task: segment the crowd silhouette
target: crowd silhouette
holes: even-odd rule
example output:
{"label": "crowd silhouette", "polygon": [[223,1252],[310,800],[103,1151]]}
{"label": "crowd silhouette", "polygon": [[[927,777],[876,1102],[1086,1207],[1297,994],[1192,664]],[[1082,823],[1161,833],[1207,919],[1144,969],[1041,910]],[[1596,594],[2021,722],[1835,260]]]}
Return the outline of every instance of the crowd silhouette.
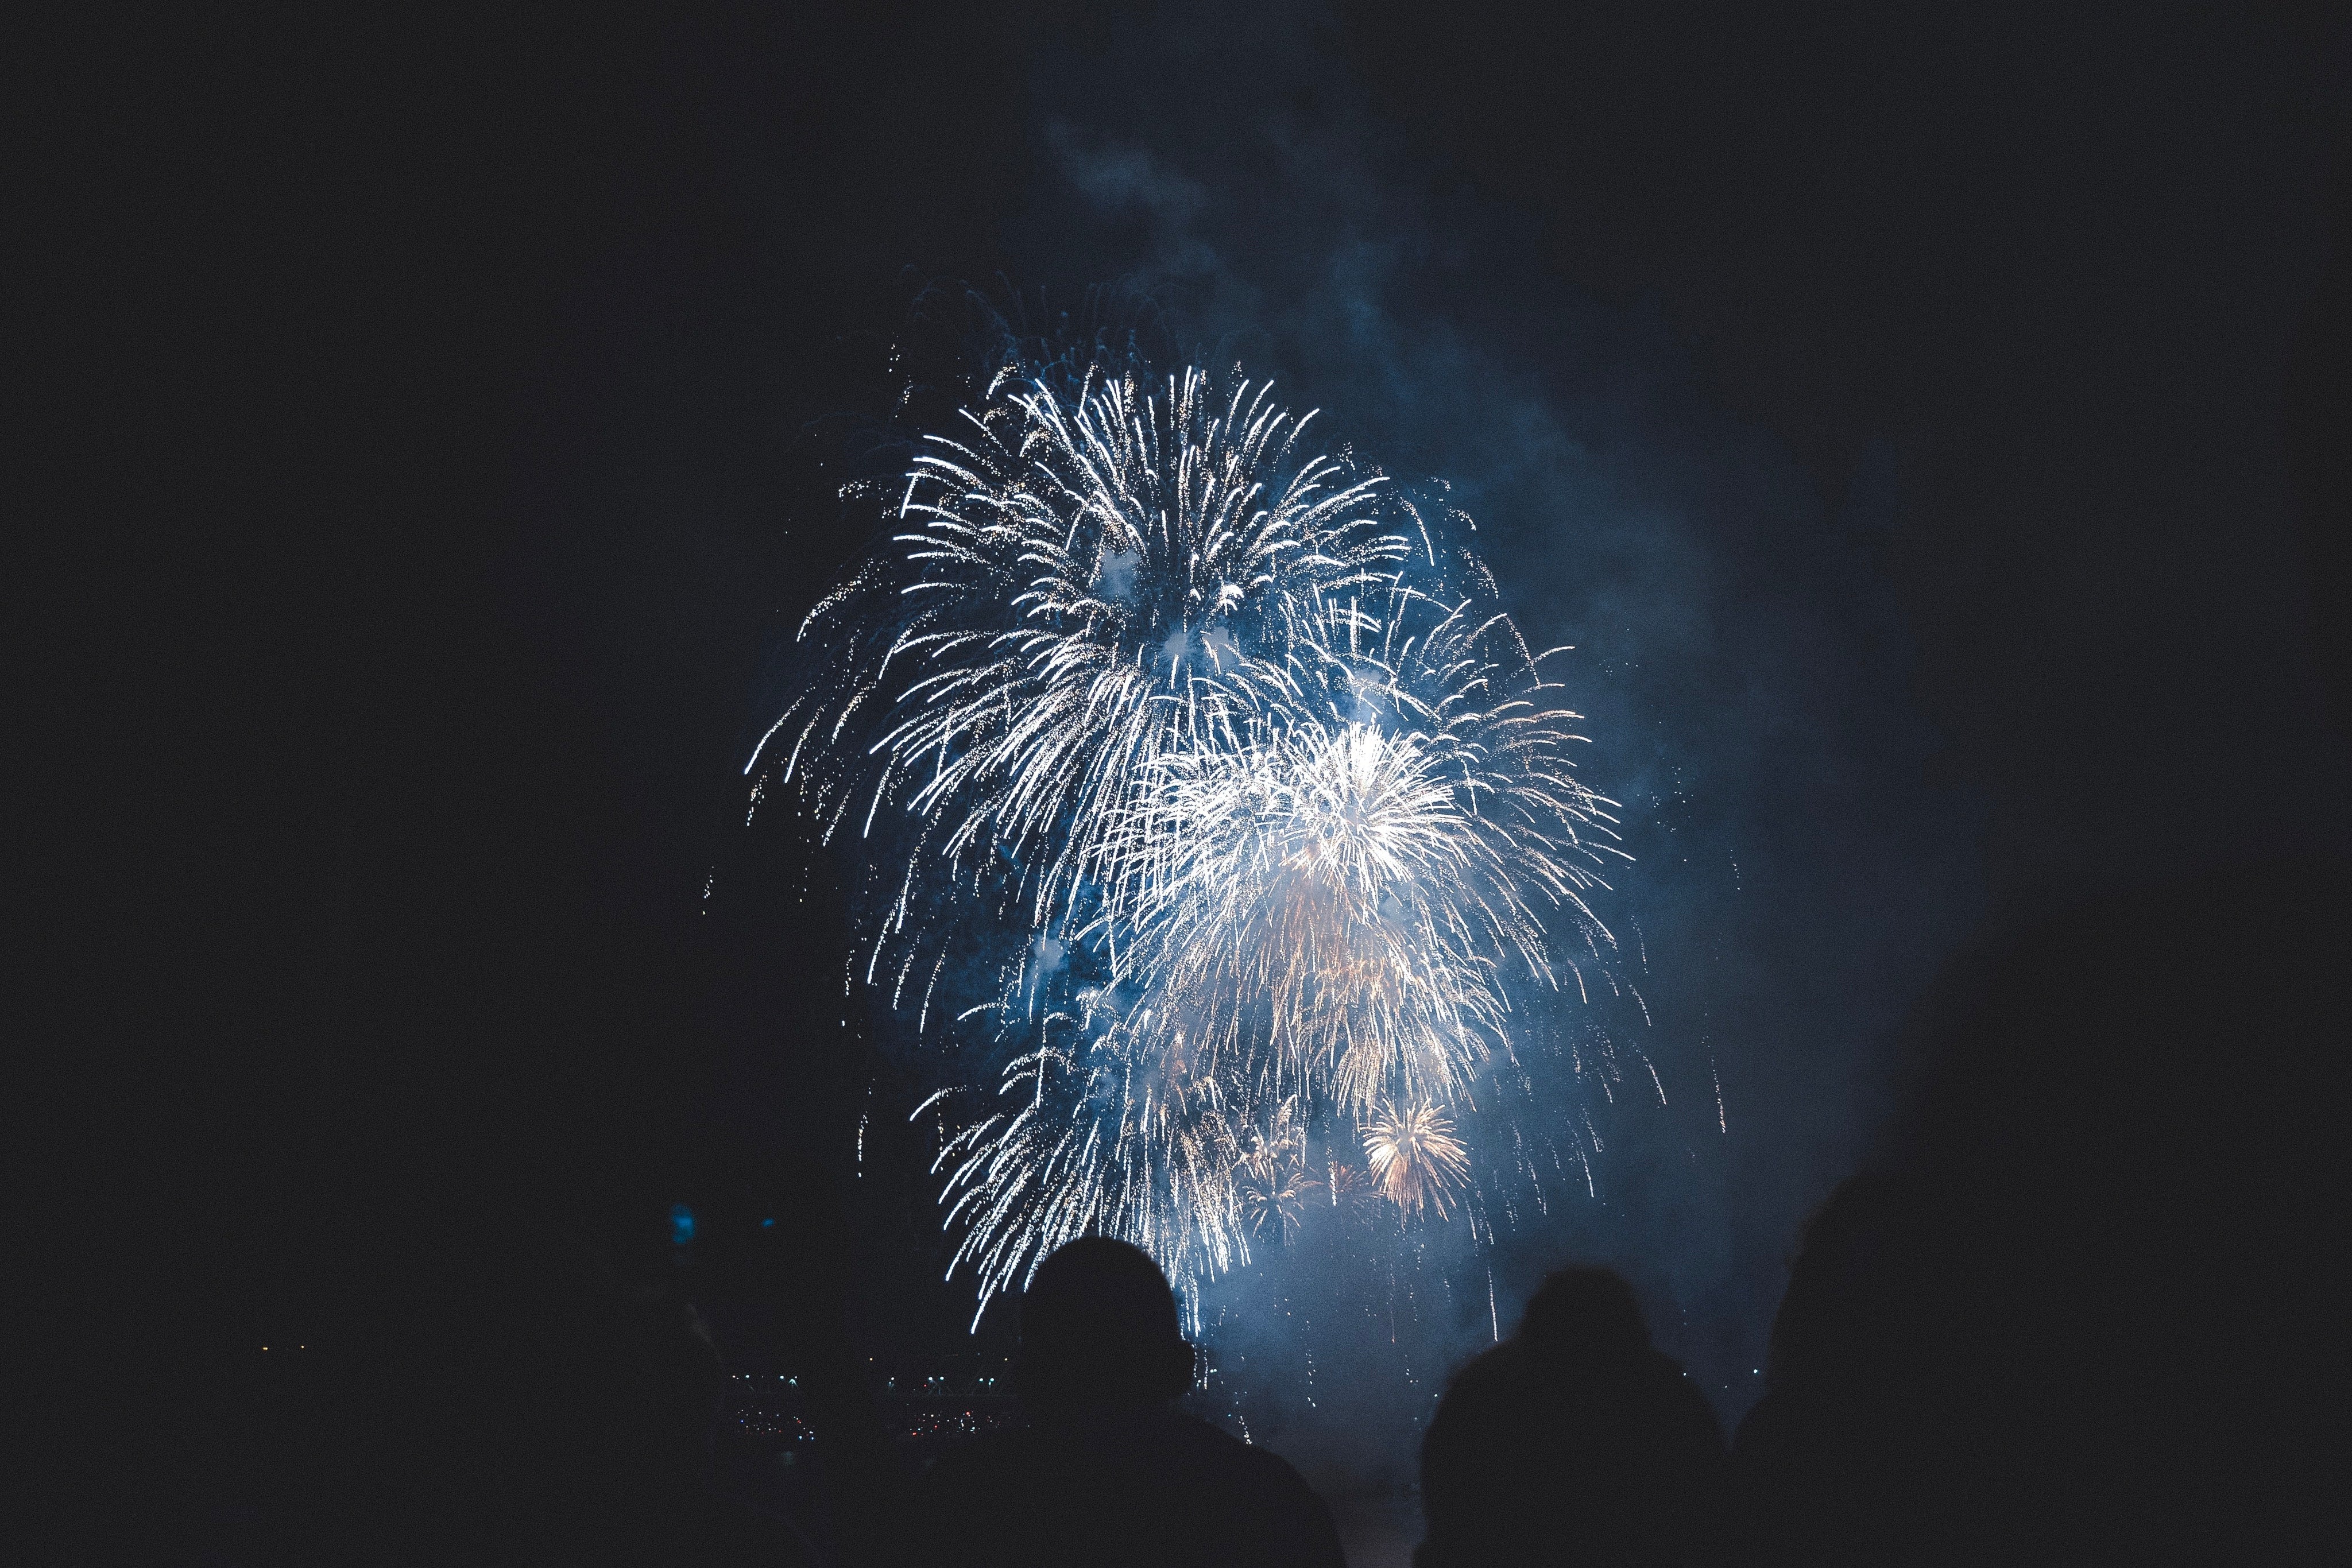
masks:
{"label": "crowd silhouette", "polygon": [[[1727,1443],[1699,1385],[1654,1344],[1633,1290],[1605,1269],[1562,1267],[1532,1295],[1512,1336],[1454,1371],[1422,1442],[1420,1568],[1497,1564],[1810,1564],[2058,1561],[2301,1561],[2322,1553],[2334,1476],[2336,1224],[2324,1194],[2336,1110],[2325,1090],[2342,1018],[2351,888],[2337,872],[2282,866],[2132,894],[1992,939],[1952,968],[1917,1010],[1901,1054],[1917,1071],[1877,1158],[1835,1190],[1801,1235],[1772,1333],[1765,1393]],[[1074,1241],[1045,1262],[1020,1300],[1016,1422],[918,1458],[885,1433],[845,1317],[856,1251],[818,1176],[792,1173],[804,1202],[736,1283],[792,1353],[820,1439],[791,1471],[732,1471],[718,1436],[729,1375],[690,1294],[597,1234],[556,1239],[532,1265],[527,1348],[474,1365],[476,1415],[434,1437],[471,1482],[428,1494],[380,1476],[379,1519],[429,1515],[491,1556],[618,1563],[829,1564],[1030,1563],[1338,1565],[1346,1560],[1330,1508],[1286,1461],[1176,1407],[1196,1373],[1170,1284],[1146,1253],[1108,1238]],[[328,1537],[356,1532],[317,1499],[308,1504]]]}

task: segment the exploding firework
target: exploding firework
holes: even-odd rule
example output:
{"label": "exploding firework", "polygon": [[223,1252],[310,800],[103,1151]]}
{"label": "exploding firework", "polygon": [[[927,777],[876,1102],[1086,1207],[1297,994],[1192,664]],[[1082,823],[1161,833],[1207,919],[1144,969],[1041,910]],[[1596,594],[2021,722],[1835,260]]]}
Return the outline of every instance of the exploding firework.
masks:
{"label": "exploding firework", "polygon": [[1408,1213],[1433,1208],[1442,1218],[1471,1173],[1467,1151],[1455,1134],[1452,1118],[1433,1105],[1419,1105],[1407,1108],[1384,1108],[1374,1114],[1362,1130],[1363,1144],[1371,1177],[1384,1196]]}
{"label": "exploding firework", "polygon": [[1287,1242],[1300,1232],[1319,1185],[1307,1162],[1307,1140],[1294,1115],[1294,1104],[1283,1104],[1271,1129],[1252,1134],[1233,1175],[1234,1188],[1249,1236],[1262,1239]]}
{"label": "exploding firework", "polygon": [[[783,778],[814,761],[809,788],[834,831],[862,804],[864,831],[885,805],[897,801],[929,828],[909,872],[1001,860],[1016,866],[1040,926],[1066,916],[1085,874],[1110,872],[1103,844],[1165,759],[1231,744],[1252,716],[1295,704],[1302,620],[1338,599],[1386,583],[1409,542],[1377,527],[1371,480],[1352,482],[1332,458],[1297,454],[1305,425],[1244,382],[1220,402],[1202,373],[1190,370],[1154,396],[1134,378],[1087,377],[1066,401],[1044,381],[999,385],[958,437],[933,435],[908,475],[898,517],[921,528],[810,613],[800,640],[830,631],[835,684],[811,687],[779,716],[761,749],[791,734]],[[887,716],[873,740],[850,725],[870,708]],[[850,768],[826,768],[824,755],[847,739]]]}
{"label": "exploding firework", "polygon": [[[1565,718],[1519,700],[1482,706],[1474,686],[1491,684],[1496,666],[1475,654],[1459,611],[1443,617],[1393,664],[1358,660],[1344,721],[1292,714],[1276,732],[1224,752],[1197,751],[1161,764],[1164,787],[1148,799],[1114,847],[1129,880],[1109,886],[1097,929],[1115,937],[1115,972],[1140,994],[1171,998],[1161,1015],[1184,1022],[1194,1052],[1251,1080],[1260,1096],[1320,1090],[1351,1113],[1390,1096],[1457,1098],[1507,1031],[1503,967],[1515,964],[1540,986],[1553,983],[1543,918],[1531,898],[1590,917],[1578,830],[1601,805],[1568,774]],[[1410,626],[1411,595],[1398,592],[1385,628]]]}
{"label": "exploding firework", "polygon": [[[1119,369],[1000,377],[955,435],[930,435],[895,495],[898,532],[800,628],[810,671],[754,754],[804,793],[829,840],[848,825],[886,852],[894,890],[863,939],[866,975],[929,1027],[954,911],[1029,934],[983,1013],[1015,1049],[991,1113],[947,1142],[936,1166],[982,1307],[1065,1239],[1102,1231],[1144,1245],[1179,1279],[1214,1276],[1323,1207],[1376,1192],[1406,1214],[1448,1215],[1473,1175],[1456,1119],[1490,1064],[1511,1054],[1514,988],[1558,987],[1551,928],[1564,921],[1596,955],[1609,938],[1586,902],[1612,848],[1609,805],[1572,775],[1573,723],[1478,567],[1380,477],[1305,445],[1307,426],[1246,381],[1222,392],[1198,370],[1156,381]],[[1359,1124],[1370,1169],[1307,1156],[1310,1127]]]}

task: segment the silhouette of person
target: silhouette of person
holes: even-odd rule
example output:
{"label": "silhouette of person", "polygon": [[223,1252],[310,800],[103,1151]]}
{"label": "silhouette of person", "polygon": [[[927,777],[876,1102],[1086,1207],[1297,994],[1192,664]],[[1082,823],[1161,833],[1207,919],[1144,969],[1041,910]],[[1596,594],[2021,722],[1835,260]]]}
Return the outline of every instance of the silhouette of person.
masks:
{"label": "silhouette of person", "polygon": [[1423,1444],[1422,1472],[1426,1538],[1414,1555],[1418,1568],[1510,1563],[1684,1564],[1715,1560],[1720,1549],[1725,1448],[1710,1406],[1676,1363],[1654,1348],[1638,1306],[1627,1283],[1609,1270],[1575,1267],[1553,1273],[1528,1306],[1516,1338],[1476,1357],[1453,1378]]}
{"label": "silhouette of person", "polygon": [[1095,1237],[1069,1243],[1041,1265],[1023,1301],[1015,1385],[1028,1422],[1025,1429],[991,1435],[943,1456],[919,1486],[908,1562],[985,1564],[1225,1564],[1340,1568],[1344,1559],[1329,1510],[1287,1462],[1171,1406],[1192,1379],[1193,1353],[1181,1334],[1173,1293],[1155,1262],[1128,1243]]}
{"label": "silhouette of person", "polygon": [[1936,1335],[1912,1310],[1907,1279],[1920,1269],[1919,1193],[1906,1180],[1879,1171],[1848,1179],[1810,1222],[1772,1332],[1767,1395],[1741,1423],[1732,1466],[1735,1527],[1741,1560],[1762,1563],[1866,1563],[1916,1560],[1933,1543],[1955,1543],[1954,1521],[1941,1518],[1928,1473],[1964,1457],[1931,1460],[1918,1448],[1927,1433],[1913,1381],[1940,1355]]}
{"label": "silhouette of person", "polygon": [[2339,1268],[2323,1260],[2341,1229],[2323,1172],[2336,1159],[2347,952],[2352,952],[2352,878],[2340,864],[2266,864],[2109,894],[2033,925],[2004,926],[1950,967],[1915,1012],[1907,1042],[1922,1071],[1877,1167],[1843,1184],[1809,1226],[1774,1327],[1767,1394],[1741,1425],[1733,1466],[1742,1555],[1754,1563],[2306,1561],[2325,1552],[2342,1490],[2340,1446],[2313,1439],[2341,1405]]}

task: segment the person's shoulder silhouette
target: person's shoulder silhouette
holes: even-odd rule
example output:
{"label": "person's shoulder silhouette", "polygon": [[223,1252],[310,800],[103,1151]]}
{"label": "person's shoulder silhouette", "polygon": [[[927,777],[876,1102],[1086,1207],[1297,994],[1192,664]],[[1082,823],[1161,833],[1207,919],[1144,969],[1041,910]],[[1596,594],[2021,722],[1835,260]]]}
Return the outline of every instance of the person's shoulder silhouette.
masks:
{"label": "person's shoulder silhouette", "polygon": [[1622,1279],[1603,1270],[1572,1269],[1554,1273],[1529,1303],[1516,1338],[1474,1359],[1452,1380],[1423,1442],[1422,1466],[1426,1538],[1415,1560],[1424,1568],[1494,1563],[1685,1563],[1711,1559],[1719,1535],[1725,1448],[1710,1406],[1675,1363],[1654,1348],[1634,1297]]}
{"label": "person's shoulder silhouette", "polygon": [[2306,1434],[2330,1427],[2341,1298],[2316,1250],[2340,1229],[2322,1172],[2342,1140],[2330,1074],[2341,1054],[2347,951],[2352,951],[2352,873],[2319,860],[2263,863],[2100,893],[2073,909],[2000,919],[1923,996],[1904,1032],[1913,1081],[1873,1168],[1843,1183],[1807,1228],[1772,1333],[1766,1395],[1741,1424],[1733,1463],[1742,1552],[1749,1562],[1814,1564],[2008,1561],[2291,1561],[2330,1533],[2340,1465]]}
{"label": "person's shoulder silhouette", "polygon": [[1192,1381],[1192,1351],[1181,1333],[1173,1293],[1155,1262],[1128,1243],[1095,1237],[1064,1246],[1040,1267],[1023,1301],[1016,1380],[1028,1425],[945,1454],[923,1483],[908,1561],[978,1563],[1291,1564],[1339,1567],[1344,1560],[1328,1509],[1288,1463],[1171,1406]]}

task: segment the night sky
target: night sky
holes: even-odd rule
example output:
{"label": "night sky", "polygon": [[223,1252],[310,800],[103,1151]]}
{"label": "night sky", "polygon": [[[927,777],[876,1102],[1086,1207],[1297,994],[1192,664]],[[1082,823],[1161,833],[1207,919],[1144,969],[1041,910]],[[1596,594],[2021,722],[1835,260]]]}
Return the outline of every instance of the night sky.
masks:
{"label": "night sky", "polygon": [[847,923],[837,872],[773,809],[746,830],[740,765],[784,678],[782,639],[866,538],[834,490],[886,461],[893,351],[945,290],[1075,306],[1097,284],[1150,300],[1177,340],[1249,366],[1384,466],[1449,481],[1531,643],[1577,644],[1564,674],[1636,858],[1602,915],[1643,948],[1645,1035],[1668,1104],[1618,1108],[1600,1187],[1503,1239],[1502,1312],[1570,1256],[1623,1269],[1661,1336],[1738,1414],[1805,1215],[1872,1154],[1920,1067],[1896,1042],[1904,1016],[1963,944],[2107,889],[2346,843],[2345,592],[2347,25],[2328,7],[2145,8],[2093,21],[2050,7],[1441,6],[730,7],[635,22],[303,13],[128,25],[61,51],[34,109],[54,144],[56,407],[83,430],[54,531],[78,565],[47,718],[65,792],[107,824],[54,905],[39,962],[71,988],[100,1092],[56,1164],[128,1199],[109,1227],[117,1298],[167,1291],[184,1308],[146,1354],[187,1367],[297,1333],[379,1354],[526,1315],[534,1238],[572,1210],[754,1188],[791,1158],[842,1188],[869,1237],[861,1322],[887,1355],[955,1345],[970,1297],[936,1280],[926,1186],[887,1136],[849,1158],[859,1114],[897,1125],[905,1071],[839,979]]}

